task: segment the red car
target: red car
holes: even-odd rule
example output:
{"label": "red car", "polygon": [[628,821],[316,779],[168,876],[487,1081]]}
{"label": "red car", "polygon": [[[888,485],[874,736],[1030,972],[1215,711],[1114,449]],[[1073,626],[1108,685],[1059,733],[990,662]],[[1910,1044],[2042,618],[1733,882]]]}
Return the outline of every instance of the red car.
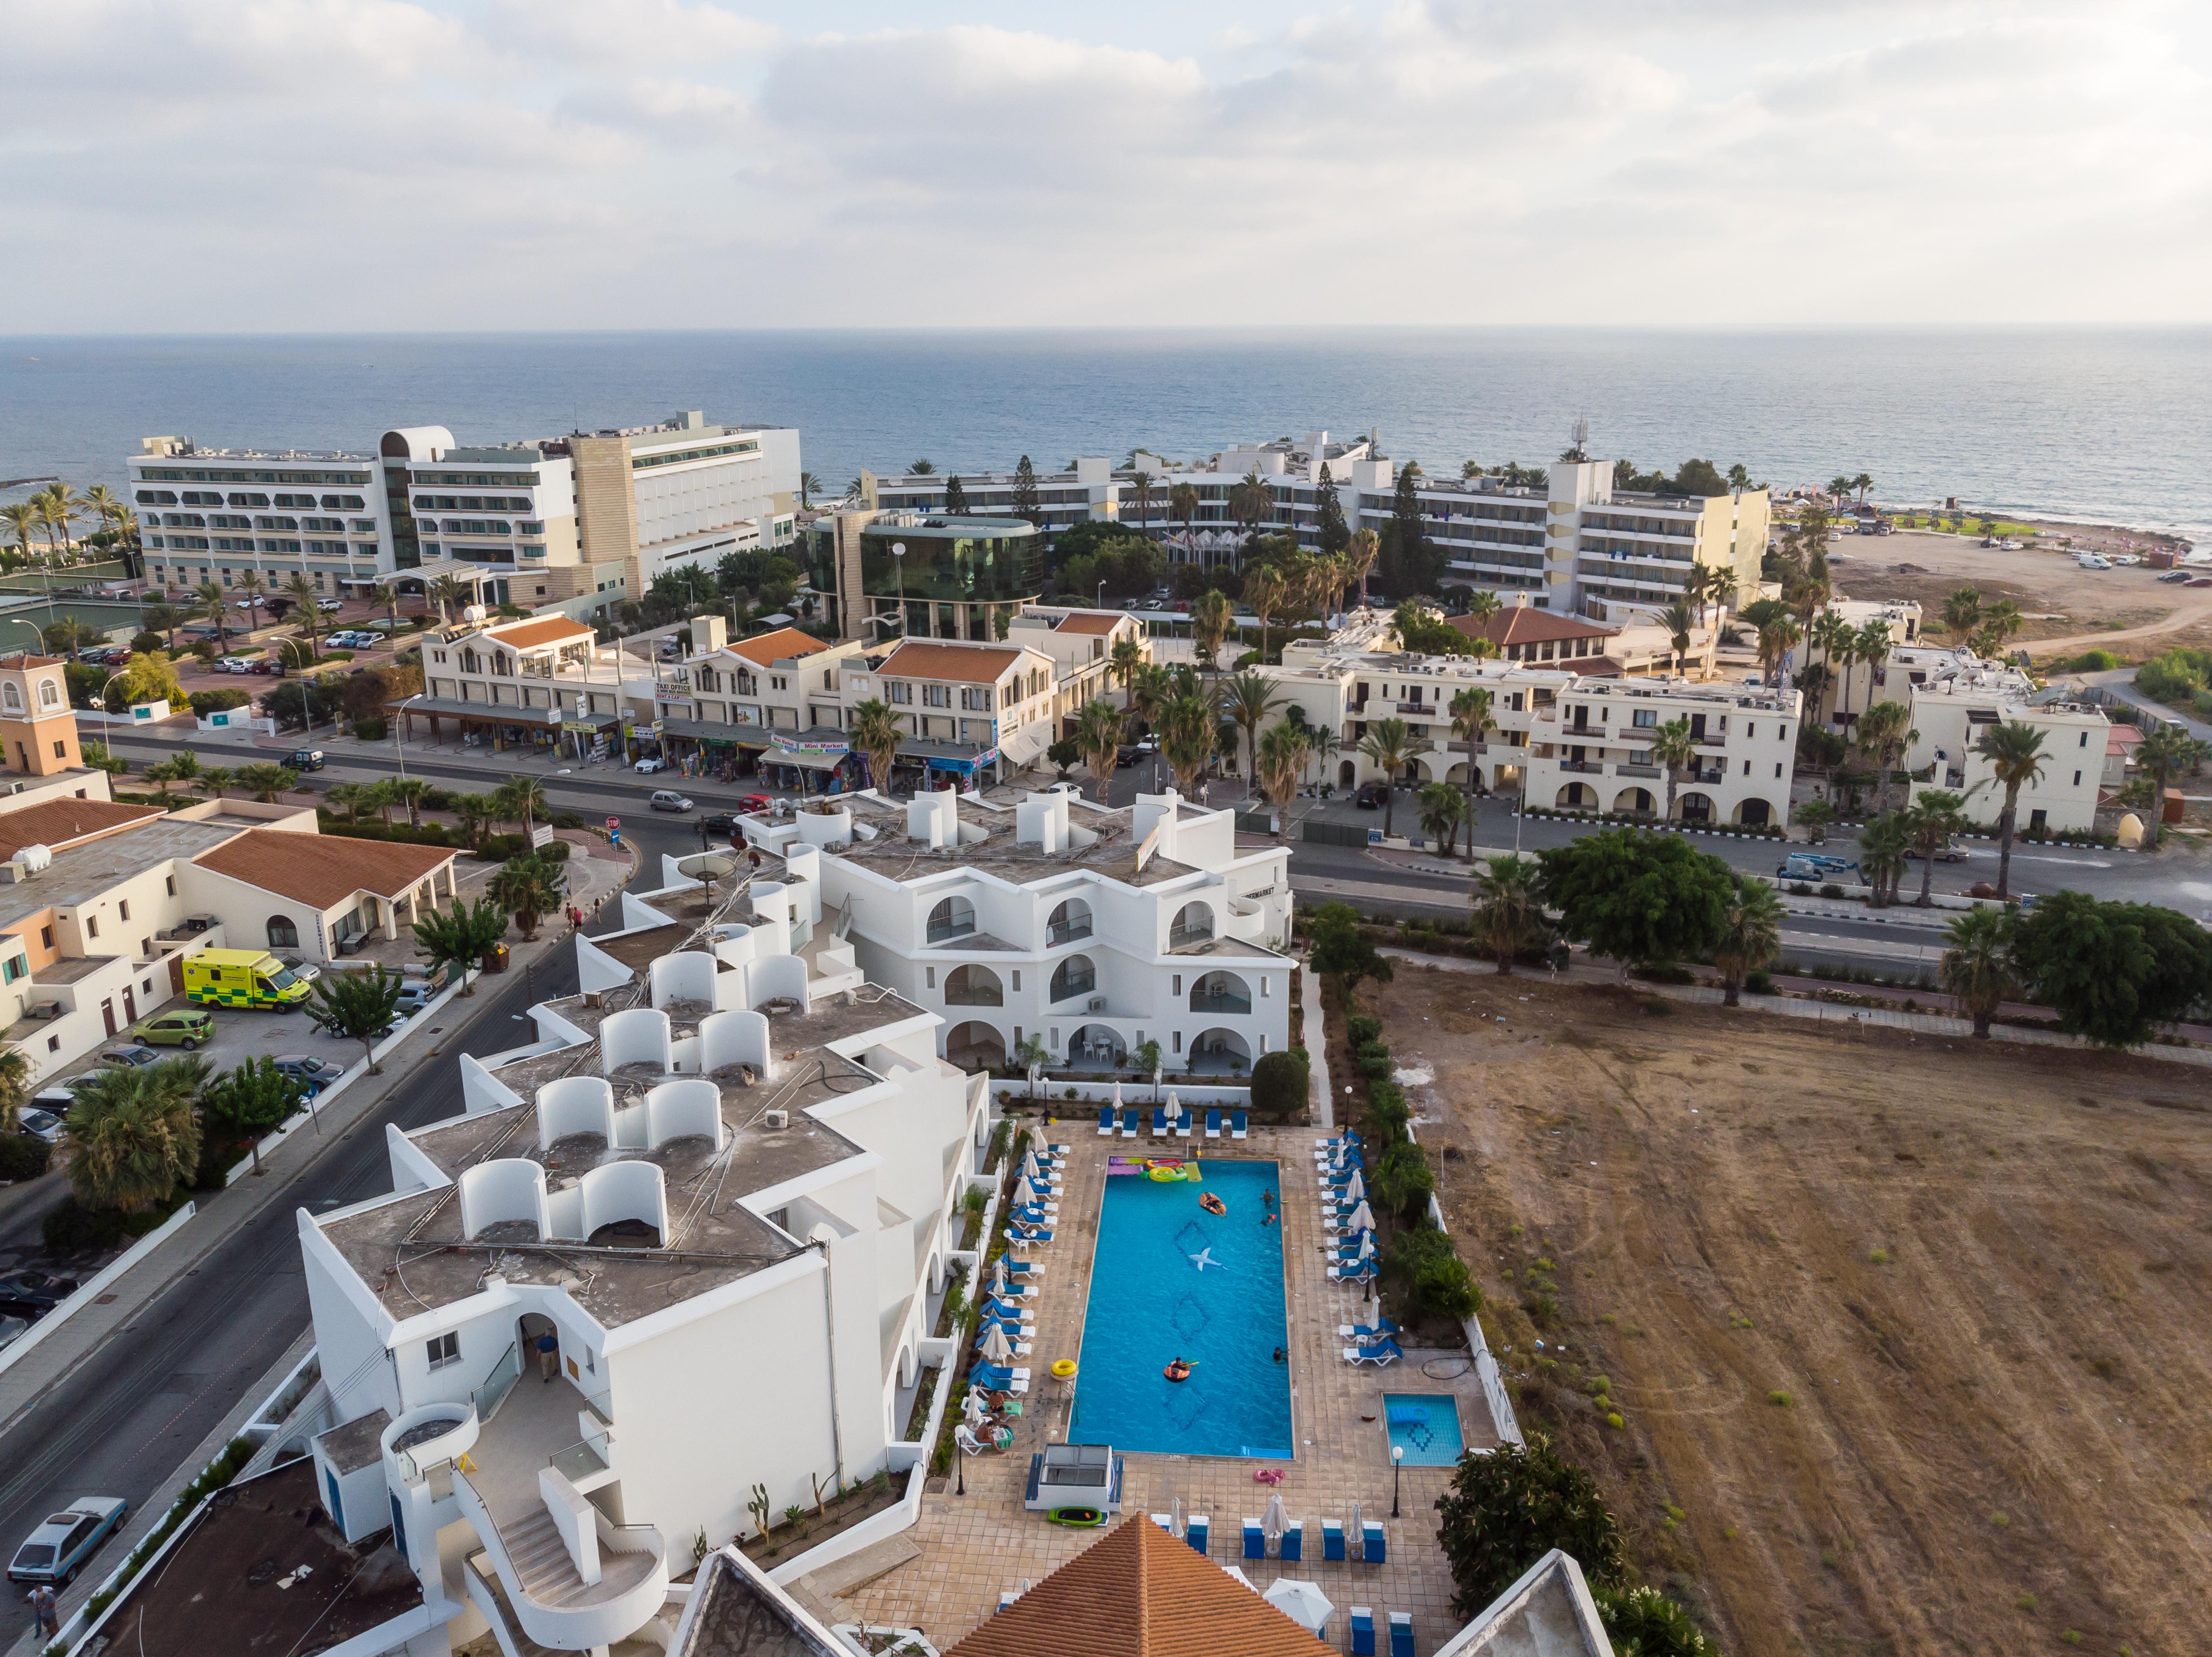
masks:
{"label": "red car", "polygon": [[772,803],[769,797],[756,793],[742,797],[738,804],[738,810],[745,813],[763,813],[770,810]]}

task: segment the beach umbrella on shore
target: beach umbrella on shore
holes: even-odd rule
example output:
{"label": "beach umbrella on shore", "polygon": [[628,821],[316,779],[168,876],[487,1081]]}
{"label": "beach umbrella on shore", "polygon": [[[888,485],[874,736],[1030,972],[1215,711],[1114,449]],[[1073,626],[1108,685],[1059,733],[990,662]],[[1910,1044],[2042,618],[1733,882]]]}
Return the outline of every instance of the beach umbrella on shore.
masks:
{"label": "beach umbrella on shore", "polygon": [[981,1356],[991,1363],[1003,1365],[1010,1361],[1013,1354],[1002,1324],[993,1322],[987,1326],[981,1346]]}
{"label": "beach umbrella on shore", "polygon": [[1345,1229],[1348,1232],[1372,1231],[1375,1227],[1375,1220],[1370,1205],[1362,1198],[1346,1223]]}
{"label": "beach umbrella on shore", "polygon": [[1013,1193],[1013,1200],[1018,1206],[1026,1207],[1035,1205],[1038,1200],[1036,1192],[1026,1176],[1018,1177]]}
{"label": "beach umbrella on shore", "polygon": [[1357,1203],[1364,1203],[1365,1199],[1365,1189],[1362,1174],[1356,1169],[1344,1189],[1344,1199]]}
{"label": "beach umbrella on shore", "polygon": [[1272,1583],[1263,1596],[1266,1600],[1310,1631],[1318,1635],[1324,1630],[1334,1605],[1313,1581],[1280,1577]]}
{"label": "beach umbrella on shore", "polygon": [[1278,1544],[1287,1526],[1286,1517],[1280,1493],[1272,1495],[1262,1520],[1263,1535],[1270,1544]]}

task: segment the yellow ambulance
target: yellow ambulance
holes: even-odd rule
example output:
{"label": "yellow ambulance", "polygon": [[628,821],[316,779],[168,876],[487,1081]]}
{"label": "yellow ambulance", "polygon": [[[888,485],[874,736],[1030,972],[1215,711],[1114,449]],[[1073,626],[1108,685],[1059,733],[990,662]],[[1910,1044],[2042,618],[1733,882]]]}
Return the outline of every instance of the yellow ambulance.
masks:
{"label": "yellow ambulance", "polygon": [[284,1013],[295,1011],[311,996],[310,985],[296,976],[271,953],[242,950],[206,950],[186,958],[183,964],[187,998],[205,1005],[272,1009]]}

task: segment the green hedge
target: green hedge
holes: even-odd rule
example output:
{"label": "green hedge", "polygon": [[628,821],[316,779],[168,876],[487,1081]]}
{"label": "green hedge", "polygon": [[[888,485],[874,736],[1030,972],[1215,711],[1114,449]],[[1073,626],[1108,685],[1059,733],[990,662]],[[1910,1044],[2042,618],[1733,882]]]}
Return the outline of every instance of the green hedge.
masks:
{"label": "green hedge", "polygon": [[44,1141],[26,1133],[0,1134],[0,1181],[18,1181],[37,1178],[46,1172],[51,1159],[52,1147]]}
{"label": "green hedge", "polygon": [[42,1219],[41,1234],[46,1248],[58,1252],[118,1247],[159,1229],[188,1199],[189,1193],[180,1187],[164,1203],[141,1213],[131,1213],[116,1210],[97,1211],[84,1208],[74,1195],[67,1197]]}
{"label": "green hedge", "polygon": [[[322,832],[335,836],[429,846],[467,853],[470,849],[465,834],[441,823],[426,823],[416,828],[400,822],[387,827],[379,822],[351,823],[337,818],[320,807],[318,813]],[[472,854],[481,859],[502,861],[526,853],[531,847],[521,835],[486,835]],[[538,853],[556,864],[567,861],[573,849],[569,842],[556,839]]]}
{"label": "green hedge", "polygon": [[246,706],[252,700],[252,694],[244,689],[225,689],[191,692],[187,700],[192,713],[198,717],[206,717],[216,712],[233,709]]}

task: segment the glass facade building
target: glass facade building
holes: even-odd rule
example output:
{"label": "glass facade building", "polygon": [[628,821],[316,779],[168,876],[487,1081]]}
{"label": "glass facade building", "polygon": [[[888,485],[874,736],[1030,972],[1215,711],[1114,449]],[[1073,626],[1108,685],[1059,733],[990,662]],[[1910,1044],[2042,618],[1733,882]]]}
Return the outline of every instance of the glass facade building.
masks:
{"label": "glass facade building", "polygon": [[[818,522],[808,533],[809,573],[817,592],[836,595],[840,608],[854,604],[861,614],[884,617],[884,633],[901,632],[915,637],[993,638],[992,611],[1036,600],[1042,591],[1046,562],[1045,540],[1035,525],[1018,519],[934,517],[920,522],[868,524],[860,531],[860,594],[840,592],[835,536],[828,521]],[[892,621],[903,604],[904,627]]]}

